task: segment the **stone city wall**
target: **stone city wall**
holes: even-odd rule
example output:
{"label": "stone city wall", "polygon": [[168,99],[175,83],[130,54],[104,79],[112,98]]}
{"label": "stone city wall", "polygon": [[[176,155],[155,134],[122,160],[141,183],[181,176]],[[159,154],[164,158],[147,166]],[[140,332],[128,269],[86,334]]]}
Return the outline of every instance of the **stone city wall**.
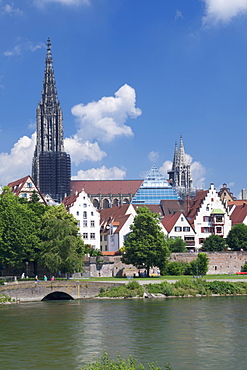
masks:
{"label": "stone city wall", "polygon": [[[207,256],[209,259],[209,269],[207,274],[234,274],[241,271],[241,269],[247,260],[247,252],[206,252]],[[172,253],[170,261],[179,261],[190,262],[198,257],[198,253]]]}

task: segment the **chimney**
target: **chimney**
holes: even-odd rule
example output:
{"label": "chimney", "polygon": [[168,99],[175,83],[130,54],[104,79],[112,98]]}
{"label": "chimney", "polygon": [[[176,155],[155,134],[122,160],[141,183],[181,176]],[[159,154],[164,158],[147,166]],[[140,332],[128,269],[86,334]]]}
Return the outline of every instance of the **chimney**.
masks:
{"label": "chimney", "polygon": [[189,212],[190,208],[190,197],[188,194],[187,199],[187,214]]}
{"label": "chimney", "polygon": [[241,192],[242,200],[246,200],[246,189],[242,189]]}

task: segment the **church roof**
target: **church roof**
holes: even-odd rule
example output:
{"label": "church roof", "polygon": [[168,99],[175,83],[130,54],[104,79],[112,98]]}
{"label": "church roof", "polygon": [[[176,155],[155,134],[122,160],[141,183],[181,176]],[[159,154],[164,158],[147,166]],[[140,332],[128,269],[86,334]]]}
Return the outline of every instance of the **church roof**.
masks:
{"label": "church roof", "polygon": [[75,194],[76,193],[80,192],[83,188],[88,195],[95,195],[100,194],[104,195],[115,194],[130,194],[134,195],[137,191],[142,183],[143,180],[71,180],[71,193]]}

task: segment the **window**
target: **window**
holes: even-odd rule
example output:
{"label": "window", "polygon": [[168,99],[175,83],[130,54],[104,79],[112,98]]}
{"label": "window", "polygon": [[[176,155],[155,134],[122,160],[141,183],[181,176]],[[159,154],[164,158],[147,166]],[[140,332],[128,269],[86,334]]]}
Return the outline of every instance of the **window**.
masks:
{"label": "window", "polygon": [[27,194],[26,193],[22,193],[21,195],[23,198],[27,198]]}
{"label": "window", "polygon": [[104,235],[104,241],[107,241],[107,235]]}
{"label": "window", "polygon": [[216,227],[216,234],[221,234],[222,232],[222,227]]}
{"label": "window", "polygon": [[87,207],[87,204],[85,203],[84,202],[83,207]]}
{"label": "window", "polygon": [[79,211],[78,212],[77,210],[76,215],[79,216]]}
{"label": "window", "polygon": [[175,231],[178,232],[182,231],[182,227],[177,227],[179,226],[175,227]]}
{"label": "window", "polygon": [[181,221],[184,221],[184,219],[185,218],[181,217]]}
{"label": "window", "polygon": [[83,213],[83,218],[87,218],[87,212],[85,210]]}
{"label": "window", "polygon": [[199,244],[203,244],[204,238],[199,238]]}
{"label": "window", "polygon": [[94,216],[94,212],[91,212],[91,216]]}
{"label": "window", "polygon": [[102,235],[100,235],[100,241],[102,241]]}
{"label": "window", "polygon": [[183,231],[185,232],[189,232],[190,231],[190,227],[183,227]]}
{"label": "window", "polygon": [[28,182],[27,185],[28,188],[32,188],[33,184],[32,186],[32,183]]}
{"label": "window", "polygon": [[210,222],[211,221],[211,217],[209,216],[203,216],[203,221],[206,222]]}
{"label": "window", "polygon": [[83,227],[87,227],[87,220],[83,220]]}
{"label": "window", "polygon": [[218,222],[222,222],[223,220],[223,216],[221,215],[216,215],[215,217],[215,221]]}
{"label": "window", "polygon": [[90,233],[90,239],[95,239],[95,233]]}
{"label": "window", "polygon": [[83,239],[88,239],[88,233],[83,233]]}
{"label": "window", "polygon": [[95,221],[93,220],[90,221],[90,226],[93,227],[95,227]]}
{"label": "window", "polygon": [[77,226],[80,227],[80,220],[77,220]]}

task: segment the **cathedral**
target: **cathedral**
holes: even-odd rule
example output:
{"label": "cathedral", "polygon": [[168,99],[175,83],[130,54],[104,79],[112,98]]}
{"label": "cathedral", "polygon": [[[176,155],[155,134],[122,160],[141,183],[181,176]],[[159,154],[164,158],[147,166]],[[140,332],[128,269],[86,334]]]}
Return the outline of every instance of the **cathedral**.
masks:
{"label": "cathedral", "polygon": [[186,159],[186,156],[183,143],[182,136],[180,136],[180,144],[178,149],[177,144],[175,144],[174,157],[172,167],[172,169],[168,171],[169,179],[170,184],[174,187],[179,195],[183,197],[187,195],[191,195],[194,191],[192,184],[191,170],[190,165]]}
{"label": "cathedral", "polygon": [[35,149],[32,166],[32,177],[36,185],[40,190],[43,195],[49,194],[56,202],[61,202],[65,196],[70,194],[71,163],[70,156],[64,150],[63,119],[62,110],[58,99],[54,74],[50,39],[48,39],[42,95],[41,99],[36,112],[37,136]]}

